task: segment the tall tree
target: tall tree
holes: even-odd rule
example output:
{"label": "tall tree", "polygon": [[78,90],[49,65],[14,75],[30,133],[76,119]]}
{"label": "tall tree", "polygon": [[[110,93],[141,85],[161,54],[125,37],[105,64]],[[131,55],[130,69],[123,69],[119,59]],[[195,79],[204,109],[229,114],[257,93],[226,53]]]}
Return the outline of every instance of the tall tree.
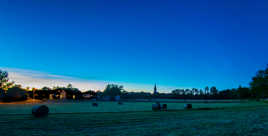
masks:
{"label": "tall tree", "polygon": [[252,79],[252,80],[250,84],[251,90],[252,88],[252,93],[255,98],[261,98],[268,97],[268,64],[267,67],[265,70],[259,70],[256,74]]}
{"label": "tall tree", "polygon": [[204,93],[202,89],[200,89],[199,92],[200,95],[203,95]]}
{"label": "tall tree", "polygon": [[217,95],[218,93],[218,91],[216,87],[214,86],[213,85],[210,89],[211,94],[213,95]]}
{"label": "tall tree", "polygon": [[67,87],[67,88],[71,88],[69,89],[73,88],[73,85],[72,84],[68,84]]}
{"label": "tall tree", "polygon": [[9,72],[5,71],[0,70],[0,89],[3,89],[8,82],[9,78],[8,77],[8,73]]}
{"label": "tall tree", "polygon": [[199,90],[195,88],[192,88],[193,95],[199,95]]}
{"label": "tall tree", "polygon": [[251,97],[251,90],[249,88],[240,86],[237,88],[237,94],[240,99],[247,99]]}
{"label": "tall tree", "polygon": [[205,95],[207,95],[209,90],[209,87],[207,85],[204,90],[205,90]]}
{"label": "tall tree", "polygon": [[104,95],[107,95],[113,97],[117,95],[120,95],[123,90],[123,86],[121,86],[113,84],[108,84],[105,89],[104,91]]}

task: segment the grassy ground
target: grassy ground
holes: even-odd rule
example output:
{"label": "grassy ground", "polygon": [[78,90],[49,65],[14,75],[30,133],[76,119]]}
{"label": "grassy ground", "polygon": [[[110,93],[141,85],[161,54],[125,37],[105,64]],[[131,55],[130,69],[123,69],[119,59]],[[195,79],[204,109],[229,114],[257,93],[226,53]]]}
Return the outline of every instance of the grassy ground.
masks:
{"label": "grassy ground", "polygon": [[[99,112],[118,112],[139,111],[151,111],[152,109],[152,102],[124,102],[123,105],[118,105],[117,102],[98,102],[99,106],[98,107],[94,107],[92,106],[92,102],[76,102],[54,103],[43,103],[45,104],[49,107],[50,111],[50,113],[78,113]],[[0,104],[0,115],[5,114],[31,114],[31,107],[36,104],[31,104],[27,103],[29,104]],[[193,108],[218,108],[243,107],[258,106],[267,105],[263,103],[251,102],[247,102],[249,103],[193,103]],[[183,109],[185,103],[167,103],[168,105],[168,109],[172,110],[176,110]]]}
{"label": "grassy ground", "polygon": [[[206,135],[211,136],[224,136],[228,135],[249,136],[266,136],[268,133],[268,105],[261,103],[248,103],[248,106],[239,106],[225,107],[225,109],[215,110],[192,110],[188,111],[184,110],[172,110],[165,112],[138,111],[134,112],[122,112],[78,113],[54,113],[45,118],[36,119],[29,114],[16,115],[8,114],[2,114],[0,117],[0,136],[11,136],[16,135],[29,136],[33,135],[37,136],[42,135],[56,136],[60,135],[62,136],[87,135],[89,136],[94,135],[103,136],[108,135],[149,136],[153,135],[154,136],[172,136],[183,135],[187,136],[191,135],[200,136]],[[0,112],[3,108],[1,106]]]}

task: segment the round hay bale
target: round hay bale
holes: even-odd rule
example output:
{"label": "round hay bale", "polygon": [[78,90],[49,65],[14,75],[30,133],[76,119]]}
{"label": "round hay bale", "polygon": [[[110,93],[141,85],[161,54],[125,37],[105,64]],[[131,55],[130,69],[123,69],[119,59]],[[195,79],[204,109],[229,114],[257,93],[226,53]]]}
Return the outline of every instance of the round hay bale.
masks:
{"label": "round hay bale", "polygon": [[92,103],[93,108],[94,107],[98,107],[98,103]]}
{"label": "round hay bale", "polygon": [[37,105],[33,107],[32,110],[32,114],[36,117],[42,117],[47,116],[49,112],[49,108],[45,105]]}
{"label": "round hay bale", "polygon": [[162,110],[165,110],[166,112],[167,108],[167,104],[163,104],[162,106]]}
{"label": "round hay bale", "polygon": [[186,109],[192,109],[192,104],[185,104],[184,107]]}
{"label": "round hay bale", "polygon": [[155,111],[160,111],[161,109],[161,105],[158,103],[154,103],[156,104],[152,104],[152,110]]}

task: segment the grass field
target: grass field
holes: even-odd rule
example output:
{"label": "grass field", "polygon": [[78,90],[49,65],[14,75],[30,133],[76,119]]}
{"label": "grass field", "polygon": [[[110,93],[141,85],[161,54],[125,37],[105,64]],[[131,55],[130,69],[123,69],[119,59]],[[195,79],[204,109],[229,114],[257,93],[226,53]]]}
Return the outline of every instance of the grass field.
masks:
{"label": "grass field", "polygon": [[152,112],[151,107],[152,103],[148,102],[126,103],[122,105],[117,105],[117,103],[109,102],[103,102],[99,103],[99,107],[92,107],[90,102],[83,102],[79,103],[66,103],[50,104],[48,105],[51,110],[51,114],[47,117],[38,119],[31,116],[31,108],[33,105],[29,104],[25,105],[21,104],[13,105],[0,105],[0,136],[11,136],[15,135],[30,136],[32,135],[37,136],[43,135],[54,136],[60,136],[89,135],[87,136],[96,135],[102,136],[109,135],[120,135],[137,136],[141,135],[150,136],[150,135],[157,136],[165,135],[169,136],[184,135],[186,136],[191,135],[202,136],[204,135],[213,136],[217,135],[222,136],[228,135],[255,136],[266,136],[268,133],[268,105],[264,103],[251,102],[245,103],[211,103],[207,104],[203,103],[194,103],[193,108],[207,107],[216,108],[223,108],[225,109],[205,110],[182,110],[184,103],[168,103],[168,107],[169,111],[163,112]]}
{"label": "grass field", "polygon": [[[62,102],[56,103],[43,103],[45,104],[49,107],[50,111],[50,113],[78,113],[99,112],[121,112],[140,111],[151,111],[153,102],[124,102],[123,105],[118,105],[117,102],[98,102],[99,106],[97,107],[93,107],[91,102],[85,101],[87,102],[68,102],[60,103]],[[249,102],[247,103],[193,103],[193,107],[194,109],[199,108],[225,108],[240,107],[244,107],[259,106],[266,105],[265,103]],[[31,109],[33,105],[40,105],[38,104],[1,104],[0,107],[0,115],[5,114],[31,114]],[[181,110],[185,107],[184,106],[185,103],[167,103],[168,105],[168,109],[171,110]]]}

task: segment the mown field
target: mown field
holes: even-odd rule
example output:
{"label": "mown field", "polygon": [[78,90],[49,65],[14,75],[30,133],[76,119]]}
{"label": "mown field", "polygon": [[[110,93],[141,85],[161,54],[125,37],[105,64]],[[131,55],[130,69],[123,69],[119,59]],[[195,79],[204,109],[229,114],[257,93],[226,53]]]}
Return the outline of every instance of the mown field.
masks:
{"label": "mown field", "polygon": [[[152,103],[148,102],[126,103],[119,105],[114,102],[101,102],[98,107],[92,107],[90,102],[82,102],[80,103],[66,103],[50,104],[48,105],[51,110],[51,114],[47,117],[38,119],[31,116],[31,104],[23,105],[0,105],[0,136],[22,136],[59,136],[71,136],[75,135],[82,136],[84,135],[89,136],[99,135],[98,136],[112,135],[145,136],[157,136],[161,135],[165,136],[190,135],[201,136],[205,135],[212,136],[218,135],[219,136],[233,135],[246,136],[264,136],[268,135],[268,105],[262,102],[234,103],[193,103],[193,110],[183,110],[183,103],[168,103],[168,107],[169,111],[161,112],[152,112],[151,107]],[[201,107],[221,108],[220,109],[208,110],[196,110]]]}
{"label": "mown field", "polygon": [[[151,111],[152,109],[152,104],[155,102],[124,102],[123,105],[118,105],[118,103],[116,102],[96,102],[98,103],[98,107],[94,107],[92,106],[92,102],[87,101],[85,102],[61,102],[43,103],[48,106],[50,110],[50,113],[79,113],[100,112],[125,112],[146,111]],[[235,103],[193,103],[193,107],[194,109],[199,108],[222,108],[241,107],[245,107],[256,106],[267,105],[263,103],[251,102],[236,103],[238,102]],[[33,105],[41,105],[39,104],[1,104],[0,107],[0,115],[5,114],[31,114],[31,109]],[[168,109],[171,110],[180,110],[184,108],[184,103],[178,102],[180,103],[169,103],[165,103],[168,104]]]}

